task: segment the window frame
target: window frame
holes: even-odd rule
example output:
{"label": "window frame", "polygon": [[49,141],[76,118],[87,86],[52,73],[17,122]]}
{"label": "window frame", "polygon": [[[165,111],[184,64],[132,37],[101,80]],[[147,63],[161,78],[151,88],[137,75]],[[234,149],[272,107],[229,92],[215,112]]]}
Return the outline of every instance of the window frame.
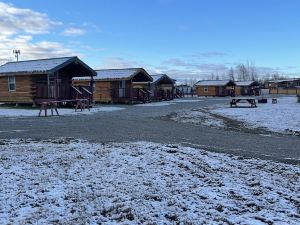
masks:
{"label": "window frame", "polygon": [[206,94],[209,90],[209,87],[208,86],[204,86],[204,91]]}
{"label": "window frame", "polygon": [[[14,76],[8,76],[8,88],[9,92],[12,92],[16,91],[16,77]],[[11,85],[15,86],[14,87],[12,90]],[[14,81],[11,80],[12,78],[13,80]]]}

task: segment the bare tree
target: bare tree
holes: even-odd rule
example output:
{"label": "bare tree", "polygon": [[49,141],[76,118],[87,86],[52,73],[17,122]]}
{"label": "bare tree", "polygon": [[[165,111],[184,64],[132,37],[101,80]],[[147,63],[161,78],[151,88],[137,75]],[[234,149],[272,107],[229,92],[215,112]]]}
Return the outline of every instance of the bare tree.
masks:
{"label": "bare tree", "polygon": [[248,75],[247,79],[250,80],[257,80],[258,76],[257,74],[257,70],[255,66],[255,63],[252,61],[247,60],[246,64],[247,74]]}
{"label": "bare tree", "polygon": [[234,71],[232,67],[231,67],[228,72],[228,76],[229,80],[233,80],[234,82],[235,78]]}
{"label": "bare tree", "polygon": [[186,82],[187,85],[192,87],[196,84],[198,80],[195,78],[191,78],[187,80],[189,81]]}
{"label": "bare tree", "polygon": [[237,71],[237,78],[239,81],[243,81],[247,80],[248,74],[248,72],[246,66],[243,64],[239,64],[236,69]]}
{"label": "bare tree", "polygon": [[214,73],[212,72],[210,76],[209,77],[210,80],[215,80],[216,77]]}

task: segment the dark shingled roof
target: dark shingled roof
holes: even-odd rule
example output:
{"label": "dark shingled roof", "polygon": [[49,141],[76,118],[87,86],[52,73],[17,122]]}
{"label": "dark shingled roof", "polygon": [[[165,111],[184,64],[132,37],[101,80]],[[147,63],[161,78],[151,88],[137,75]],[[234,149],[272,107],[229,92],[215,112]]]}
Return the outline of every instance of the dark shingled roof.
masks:
{"label": "dark shingled roof", "polygon": [[[95,74],[95,71],[94,71],[80,60],[77,56],[72,56],[74,57],[66,57],[56,58],[42,59],[32,60],[13,62],[9,62],[1,66],[0,67],[0,75],[19,74],[45,74],[57,71],[65,66],[70,64],[74,62],[78,62],[84,67],[88,70]],[[79,75],[81,74],[76,74]]]}

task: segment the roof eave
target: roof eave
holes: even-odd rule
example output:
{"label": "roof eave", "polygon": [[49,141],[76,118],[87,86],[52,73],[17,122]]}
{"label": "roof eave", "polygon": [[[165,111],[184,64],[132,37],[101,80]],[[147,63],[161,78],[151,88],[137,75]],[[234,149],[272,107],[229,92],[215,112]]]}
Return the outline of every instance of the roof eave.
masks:
{"label": "roof eave", "polygon": [[18,72],[10,72],[0,73],[1,78],[2,77],[9,76],[20,76],[24,75],[22,76],[29,75],[36,75],[47,74],[50,72],[48,71],[37,71],[27,72],[22,71]]}

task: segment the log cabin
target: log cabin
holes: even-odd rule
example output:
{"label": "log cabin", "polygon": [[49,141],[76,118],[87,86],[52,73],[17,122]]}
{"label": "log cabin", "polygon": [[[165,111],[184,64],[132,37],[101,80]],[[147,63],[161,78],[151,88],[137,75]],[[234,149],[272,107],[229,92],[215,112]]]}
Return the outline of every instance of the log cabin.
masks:
{"label": "log cabin", "polygon": [[170,100],[174,99],[175,85],[175,80],[174,80],[165,74],[159,74],[155,75],[151,75],[152,79],[153,77],[153,81],[151,84],[152,99],[159,100]]}
{"label": "log cabin", "polygon": [[77,57],[71,57],[53,58],[33,60],[13,62],[9,62],[1,66],[0,67],[0,102],[11,103],[38,104],[42,102],[54,100],[56,101],[63,100],[69,100],[77,98],[88,98],[92,101],[92,85],[81,90],[72,85],[72,77],[89,77],[90,80],[93,80],[93,76],[97,73]]}
{"label": "log cabin", "polygon": [[259,83],[256,81],[236,81],[235,91],[235,95],[240,96],[238,95],[246,96],[259,95],[260,89]]}
{"label": "log cabin", "polygon": [[234,96],[235,94],[235,82],[231,80],[202,80],[204,81],[200,81],[195,84],[196,92],[197,95],[200,96],[206,96],[204,97],[211,96],[217,97]]}
{"label": "log cabin", "polygon": [[[110,69],[96,70],[97,76],[93,78],[94,82],[93,91],[94,101],[102,103],[136,103],[147,102],[151,100],[150,84],[153,80],[151,76],[142,68],[128,68],[124,69]],[[77,78],[77,77],[73,79],[73,84],[78,86],[85,85],[85,86],[90,84],[90,79],[81,77]]]}

